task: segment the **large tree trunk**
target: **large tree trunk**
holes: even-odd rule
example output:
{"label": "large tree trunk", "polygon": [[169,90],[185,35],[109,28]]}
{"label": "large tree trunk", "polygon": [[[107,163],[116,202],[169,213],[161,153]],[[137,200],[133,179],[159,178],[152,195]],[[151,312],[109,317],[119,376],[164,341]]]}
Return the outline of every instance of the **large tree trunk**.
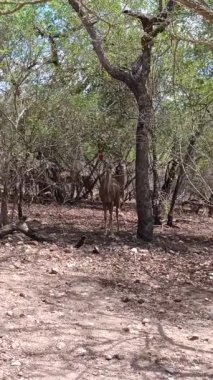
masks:
{"label": "large tree trunk", "polygon": [[137,236],[142,239],[146,241],[151,241],[153,238],[153,224],[152,205],[150,188],[149,181],[149,127],[151,127],[151,108],[147,104],[143,103],[143,104],[139,106],[139,113],[137,126],[136,141],[136,198],[138,219],[138,223]]}
{"label": "large tree trunk", "polygon": [[153,130],[151,134],[152,138],[152,155],[153,161],[152,165],[153,179],[153,185],[152,204],[153,210],[154,224],[157,225],[162,225],[162,213],[163,209],[162,204],[162,198],[160,188],[160,182],[158,173],[157,160],[156,142],[156,138],[155,127],[153,127]]}

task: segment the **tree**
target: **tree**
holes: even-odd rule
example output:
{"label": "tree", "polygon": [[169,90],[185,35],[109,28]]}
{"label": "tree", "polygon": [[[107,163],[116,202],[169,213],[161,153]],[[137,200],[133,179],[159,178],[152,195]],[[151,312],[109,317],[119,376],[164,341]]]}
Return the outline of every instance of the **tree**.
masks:
{"label": "tree", "polygon": [[138,108],[138,118],[136,134],[136,196],[138,220],[137,236],[147,241],[151,241],[153,237],[153,220],[151,196],[149,182],[149,133],[152,128],[152,118],[153,114],[152,103],[148,87],[148,82],[151,65],[151,58],[154,39],[159,33],[163,32],[169,23],[168,17],[174,7],[174,2],[170,0],[165,8],[156,16],[146,15],[140,12],[134,12],[126,9],[124,13],[138,20],[143,31],[141,42],[142,51],[132,65],[126,70],[112,65],[107,56],[103,46],[103,42],[95,27],[94,22],[90,16],[92,12],[78,0],[67,0],[78,15],[81,21],[90,37],[95,52],[103,68],[114,78],[125,83],[133,94],[136,100]]}
{"label": "tree", "polygon": [[176,0],[177,3],[179,3],[184,6],[191,10],[195,13],[202,16],[204,19],[211,23],[213,23],[213,10],[208,5],[205,1],[189,0]]}
{"label": "tree", "polygon": [[[155,222],[160,222],[159,193],[169,199],[174,188],[181,161],[185,157],[189,140],[198,126],[199,111],[209,100],[210,87],[208,79],[211,73],[209,45],[210,24],[197,22],[198,17],[178,6],[173,13],[174,4],[170,1],[164,10],[160,0],[158,9],[154,2],[143,1],[146,11],[152,11],[155,16],[127,9],[122,12],[122,3],[118,1],[85,1],[85,5],[80,1],[60,2],[56,0],[39,2],[5,2],[1,8],[3,25],[1,35],[2,49],[0,65],[2,125],[1,143],[4,149],[4,136],[11,141],[12,155],[19,157],[19,164],[24,161],[23,152],[29,152],[31,157],[42,151],[46,159],[55,163],[67,170],[75,168],[77,161],[86,175],[89,167],[86,163],[93,160],[101,146],[107,156],[114,159],[128,157],[133,161],[136,152],[138,230],[138,236],[148,240],[152,238],[154,216]],[[204,159],[205,149],[204,142],[208,128],[197,142],[194,158],[198,169],[210,167],[209,158]],[[135,153],[133,128],[138,115],[138,121]],[[81,20],[76,16],[76,12],[69,12],[71,4],[79,5],[76,10]],[[18,122],[19,128],[15,130],[18,138],[8,132]],[[189,163],[184,181],[192,179],[192,172],[189,173]],[[152,206],[149,186],[149,179],[153,193]],[[130,3],[137,10],[141,2]],[[95,54],[91,54],[93,46],[101,64],[100,66]],[[165,183],[162,183],[166,167]],[[9,171],[6,166],[1,173]],[[170,20],[176,21],[168,27]],[[21,4],[25,4],[20,9],[16,8]],[[92,45],[88,38],[88,33],[92,40]]]}

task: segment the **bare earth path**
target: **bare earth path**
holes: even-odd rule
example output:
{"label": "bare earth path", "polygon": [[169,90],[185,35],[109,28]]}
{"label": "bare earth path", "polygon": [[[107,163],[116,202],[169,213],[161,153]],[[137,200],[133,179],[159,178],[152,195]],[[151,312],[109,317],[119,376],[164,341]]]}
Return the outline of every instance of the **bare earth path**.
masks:
{"label": "bare earth path", "polygon": [[[105,238],[100,230],[102,214],[99,208],[83,205],[75,208],[46,206],[32,206],[30,210],[31,225],[45,235],[53,238],[54,243],[41,243],[33,242],[20,235],[10,236],[0,242],[0,379],[56,380],[65,379],[72,380],[83,379],[126,380],[183,379],[204,380],[213,378],[213,269],[212,265],[213,245],[213,219],[203,217],[195,218],[187,216],[177,221],[178,229],[156,228],[156,237],[153,244],[139,245],[131,234],[135,227],[135,212],[127,207],[124,213],[127,223],[122,225],[120,234],[113,238]],[[79,249],[75,249],[74,245],[82,235],[86,235],[86,243]],[[100,254],[92,253],[94,245],[98,246]],[[36,223],[33,218],[41,222]]]}

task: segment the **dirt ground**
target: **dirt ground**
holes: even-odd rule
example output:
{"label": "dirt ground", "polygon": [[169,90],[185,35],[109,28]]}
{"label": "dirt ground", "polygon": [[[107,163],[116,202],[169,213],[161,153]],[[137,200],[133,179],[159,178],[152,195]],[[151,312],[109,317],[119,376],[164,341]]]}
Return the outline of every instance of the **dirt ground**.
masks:
{"label": "dirt ground", "polygon": [[[177,217],[176,224],[178,228],[155,227],[155,241],[151,244],[140,244],[132,233],[136,230],[136,218],[134,208],[127,205],[123,213],[126,223],[121,219],[121,232],[113,237],[105,237],[101,229],[102,217],[101,207],[85,203],[74,207],[33,205],[25,210],[29,217],[29,226],[44,236],[48,236],[53,242],[43,243],[32,241],[20,233],[8,236],[0,241],[0,379],[57,380],[94,380],[128,380],[139,379],[146,380],[213,379],[213,268],[212,264],[213,244],[213,218],[184,215]],[[85,243],[79,250],[73,247],[82,235],[86,237]],[[95,245],[97,253],[93,252]]]}

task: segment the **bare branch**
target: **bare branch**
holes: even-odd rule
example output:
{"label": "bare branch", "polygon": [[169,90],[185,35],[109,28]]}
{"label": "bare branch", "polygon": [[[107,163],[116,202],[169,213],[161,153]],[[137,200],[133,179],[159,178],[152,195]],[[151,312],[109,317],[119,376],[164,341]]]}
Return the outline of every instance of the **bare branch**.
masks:
{"label": "bare branch", "polygon": [[36,0],[32,1],[19,2],[13,1],[2,1],[0,2],[0,6],[14,5],[14,8],[3,11],[0,11],[0,16],[5,15],[13,14],[14,13],[20,10],[24,7],[28,5],[34,6],[32,5],[37,5],[49,2],[51,2],[51,0]]}
{"label": "bare branch", "polygon": [[58,52],[57,45],[55,39],[61,36],[59,35],[61,34],[54,35],[54,36],[47,32],[48,31],[43,31],[37,26],[35,26],[35,28],[39,35],[44,38],[47,38],[50,44],[51,52],[51,59],[49,59],[47,63],[51,63],[55,65],[55,66],[59,66],[60,63],[59,62]]}
{"label": "bare branch", "polygon": [[180,4],[188,8],[199,15],[200,15],[207,21],[211,23],[213,23],[213,11],[205,2],[204,4],[200,2],[197,0],[175,0],[175,2]]}
{"label": "bare branch", "polygon": [[169,34],[172,38],[173,39],[179,41],[187,42],[197,45],[203,45],[207,46],[211,48],[213,48],[213,41],[201,40],[195,40],[190,38],[186,38],[182,36],[177,35],[170,33]]}
{"label": "bare branch", "polygon": [[101,64],[106,71],[113,77],[118,80],[126,82],[130,79],[128,71],[126,71],[120,68],[113,66],[110,62],[104,50],[103,43],[103,42],[101,38],[98,34],[94,26],[94,22],[90,21],[88,9],[86,9],[80,0],[68,0],[69,3],[78,15],[82,23],[90,36],[93,47],[94,50]]}
{"label": "bare branch", "polygon": [[131,70],[136,80],[141,74],[141,69],[143,66],[143,75],[148,78],[149,72],[144,69],[151,66],[146,64],[150,59],[150,52],[153,42],[153,40],[158,34],[163,32],[169,24],[170,22],[168,18],[170,13],[174,10],[174,0],[169,0],[161,13],[158,16],[146,15],[140,12],[136,12],[129,10],[124,10],[123,14],[124,13],[140,20],[144,31],[144,33],[141,39],[142,48],[142,52],[135,61],[132,65]]}

